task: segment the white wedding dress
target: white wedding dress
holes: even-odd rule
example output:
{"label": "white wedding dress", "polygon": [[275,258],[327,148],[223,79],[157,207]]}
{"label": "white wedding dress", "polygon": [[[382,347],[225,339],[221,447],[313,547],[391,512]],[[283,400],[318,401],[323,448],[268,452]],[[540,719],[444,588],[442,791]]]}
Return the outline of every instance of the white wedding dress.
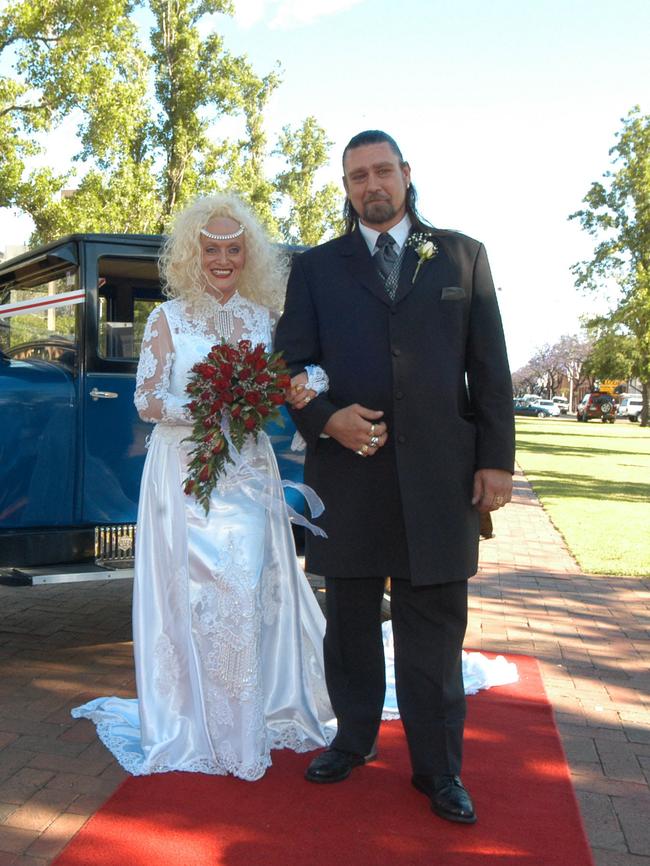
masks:
{"label": "white wedding dress", "polygon": [[[337,728],[325,686],[322,651],[325,619],[298,562],[273,450],[265,433],[245,444],[237,466],[230,466],[212,494],[210,512],[182,491],[191,444],[182,441],[192,433],[185,388],[193,365],[204,358],[216,341],[245,339],[271,347],[272,320],[268,310],[236,294],[223,307],[208,295],[192,309],[179,300],[167,301],[151,313],[145,329],[136,382],[135,404],[142,418],[155,422],[144,468],[139,502],[133,607],[133,635],[138,699],[99,698],[72,710],[72,716],[92,719],[100,737],[125,770],[136,776],[174,770],[233,775],[250,781],[260,778],[271,763],[271,749],[288,748],[302,752],[328,745]],[[473,653],[462,664],[468,692],[517,680],[516,666]],[[391,623],[383,623],[388,682],[384,718],[397,718]]]}
{"label": "white wedding dress", "polygon": [[92,718],[104,743],[128,772],[137,775],[175,770],[234,775],[250,781],[261,777],[271,762],[270,751],[280,747],[304,752],[328,744],[336,730],[325,684],[322,655],[323,615],[297,560],[274,453],[266,433],[246,442],[237,468],[230,466],[212,494],[209,515],[195,499],[182,492],[191,444],[182,441],[192,432],[185,388],[193,365],[203,359],[214,344],[224,338],[233,344],[242,339],[271,348],[272,320],[268,310],[236,294],[222,307],[207,294],[199,307],[191,309],[179,300],[167,301],[149,315],[137,373],[135,404],[144,420],[155,421],[140,487],[133,609],[133,634],[138,699],[100,698],[74,710],[73,716]]}

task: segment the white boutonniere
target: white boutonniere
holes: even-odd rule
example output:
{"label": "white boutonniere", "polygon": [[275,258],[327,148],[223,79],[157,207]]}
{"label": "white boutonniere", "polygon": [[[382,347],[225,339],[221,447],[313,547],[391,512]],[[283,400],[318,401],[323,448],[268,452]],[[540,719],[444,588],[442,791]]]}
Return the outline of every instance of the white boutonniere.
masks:
{"label": "white boutonniere", "polygon": [[414,283],[418,275],[420,269],[423,263],[432,259],[438,254],[438,246],[432,235],[428,233],[415,233],[410,235],[407,244],[414,249],[418,257],[418,261],[412,281]]}

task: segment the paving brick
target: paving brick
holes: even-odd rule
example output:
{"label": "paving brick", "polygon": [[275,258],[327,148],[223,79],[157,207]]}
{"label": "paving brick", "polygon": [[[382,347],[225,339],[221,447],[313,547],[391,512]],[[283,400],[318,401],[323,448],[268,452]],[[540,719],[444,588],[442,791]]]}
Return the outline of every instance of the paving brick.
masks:
{"label": "paving brick", "polygon": [[74,791],[43,788],[37,792],[11,815],[5,822],[5,826],[31,831],[43,832],[70,803],[75,799],[76,795]]}
{"label": "paving brick", "polygon": [[57,855],[70,840],[79,830],[87,820],[87,816],[68,813],[61,814],[50,824],[45,832],[26,850],[29,856],[50,859]]}
{"label": "paving brick", "polygon": [[649,802],[632,798],[614,797],[612,802],[622,828],[628,846],[631,853],[639,855],[647,855],[650,851],[650,817]]}
{"label": "paving brick", "polygon": [[32,797],[35,792],[40,789],[49,782],[53,775],[52,771],[40,770],[27,767],[22,769],[8,779],[2,787],[2,799],[9,803],[21,804]]}
{"label": "paving brick", "polygon": [[38,837],[40,833],[36,831],[13,827],[3,823],[0,827],[0,852],[20,854],[24,852]]}
{"label": "paving brick", "polygon": [[578,791],[577,796],[584,822],[591,844],[604,849],[623,853],[627,852],[627,845],[616,813],[609,796],[583,791]]}

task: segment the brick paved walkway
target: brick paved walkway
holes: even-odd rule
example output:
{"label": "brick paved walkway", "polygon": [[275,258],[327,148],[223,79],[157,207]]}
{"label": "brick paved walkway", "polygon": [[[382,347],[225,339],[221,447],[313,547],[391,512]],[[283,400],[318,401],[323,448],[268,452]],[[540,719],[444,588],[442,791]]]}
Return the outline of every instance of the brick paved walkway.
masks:
{"label": "brick paved walkway", "polygon": [[[539,658],[546,687],[556,713],[597,866],[650,866],[650,580],[582,576],[524,479],[517,475],[515,502],[494,517],[496,538],[481,543],[481,571],[471,583],[471,611],[467,646],[483,650],[527,653]],[[95,737],[93,725],[84,720],[72,721],[69,708],[100,694],[132,695],[134,688],[130,639],[130,581],[28,588],[0,588],[0,866],[46,866],[125,776]]]}

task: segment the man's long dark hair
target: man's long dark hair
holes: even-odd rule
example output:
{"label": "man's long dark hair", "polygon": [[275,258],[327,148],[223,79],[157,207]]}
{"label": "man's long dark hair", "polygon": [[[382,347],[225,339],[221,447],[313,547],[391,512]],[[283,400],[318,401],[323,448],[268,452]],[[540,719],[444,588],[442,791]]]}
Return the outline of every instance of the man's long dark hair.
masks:
{"label": "man's long dark hair", "polygon": [[[407,164],[403,157],[400,149],[394,139],[386,133],[380,130],[366,130],[356,135],[349,141],[344,150],[342,160],[344,165],[346,155],[348,151],[362,146],[381,143],[387,143],[400,162],[401,168]],[[416,207],[417,193],[414,186],[411,182],[406,193],[406,211],[410,218],[414,230],[426,231],[432,228],[419,214]],[[349,234],[358,227],[359,215],[351,203],[349,197],[346,195],[343,211],[343,215],[345,222],[345,233]]]}

